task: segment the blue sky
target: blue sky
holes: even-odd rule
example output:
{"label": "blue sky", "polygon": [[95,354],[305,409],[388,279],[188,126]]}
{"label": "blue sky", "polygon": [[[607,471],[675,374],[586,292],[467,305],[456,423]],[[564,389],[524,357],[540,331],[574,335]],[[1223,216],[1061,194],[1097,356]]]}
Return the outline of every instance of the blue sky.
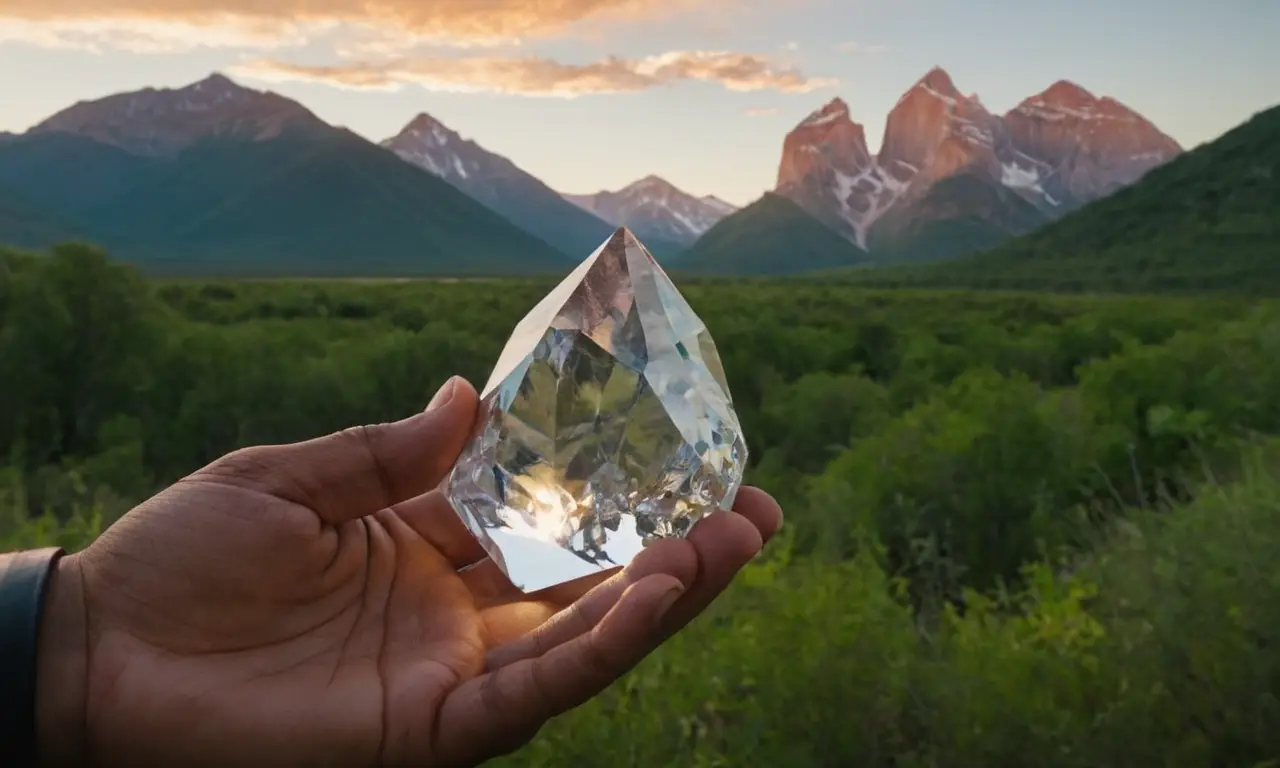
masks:
{"label": "blue sky", "polygon": [[1280,103],[1280,3],[1275,0],[1110,0],[585,0],[385,0],[372,15],[367,0],[284,0],[269,4],[245,0],[6,0],[0,7],[0,130],[20,131],[74,101],[150,85],[181,86],[220,69],[253,88],[270,88],[305,103],[323,118],[379,141],[424,110],[565,192],[587,192],[618,187],[654,172],[688,190],[744,204],[772,186],[786,130],[833,96],[844,97],[876,148],[886,115],[901,93],[934,64],[947,68],[962,91],[979,94],[990,110],[1002,111],[1064,77],[1129,104],[1188,147],[1213,138],[1261,109]]}

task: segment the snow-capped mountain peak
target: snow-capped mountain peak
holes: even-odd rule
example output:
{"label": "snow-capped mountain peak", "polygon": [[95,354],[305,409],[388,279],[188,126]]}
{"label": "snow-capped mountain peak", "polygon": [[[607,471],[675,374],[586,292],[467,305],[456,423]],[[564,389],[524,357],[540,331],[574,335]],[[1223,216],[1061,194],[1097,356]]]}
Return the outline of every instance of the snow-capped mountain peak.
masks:
{"label": "snow-capped mountain peak", "polygon": [[676,187],[661,177],[651,174],[623,189],[620,193],[635,198],[653,199],[658,198],[664,198],[674,195],[682,194]]}
{"label": "snow-capped mountain peak", "polygon": [[617,226],[627,226],[641,238],[689,246],[723,218],[735,212],[737,208],[712,196],[699,198],[682,191],[661,177],[650,175],[617,191],[606,191],[585,195],[564,194],[566,199]]}
{"label": "snow-capped mountain peak", "polygon": [[807,127],[814,127],[838,121],[851,119],[848,105],[843,99],[835,98],[818,110],[810,114],[800,125]]}
{"label": "snow-capped mountain peak", "polygon": [[569,203],[557,192],[507,158],[485,148],[472,139],[465,138],[432,115],[420,112],[396,135],[381,142],[381,146],[408,162],[442,179],[504,216],[513,223],[558,248],[571,258],[580,259],[606,238],[612,230],[608,223]]}
{"label": "snow-capped mountain peak", "polygon": [[958,101],[966,99],[956,87],[949,73],[939,66],[935,66],[921,78],[899,98],[895,108],[915,96],[926,95],[944,102],[952,106]]}
{"label": "snow-capped mountain peak", "polygon": [[428,137],[435,143],[439,145],[446,144],[452,138],[457,138],[458,134],[446,127],[433,117],[426,113],[419,113],[403,130],[401,135],[408,134],[418,138]]}
{"label": "snow-capped mountain peak", "polygon": [[425,113],[420,113],[397,135],[381,142],[381,146],[391,150],[403,159],[449,181],[461,181],[483,172],[483,166],[494,162],[490,159],[497,157],[481,149],[473,142],[463,139],[455,132],[433,117]]}
{"label": "snow-capped mountain peak", "polygon": [[834,99],[799,123],[786,137],[778,178],[777,191],[794,199],[812,212],[824,211],[818,218],[861,245],[865,244],[867,228],[881,209],[902,187],[899,180],[881,170],[868,150],[864,127],[852,120],[847,103],[840,99]]}
{"label": "snow-capped mountain peak", "polygon": [[1096,199],[1135,182],[1152,169],[1172,159],[1183,151],[1177,143],[1132,109],[1110,97],[1099,97],[1073,82],[1060,80],[1044,91],[1025,100],[1005,115],[1003,121],[1020,153],[1038,159],[1052,176],[1048,181],[1048,192],[1053,197],[1078,203]]}

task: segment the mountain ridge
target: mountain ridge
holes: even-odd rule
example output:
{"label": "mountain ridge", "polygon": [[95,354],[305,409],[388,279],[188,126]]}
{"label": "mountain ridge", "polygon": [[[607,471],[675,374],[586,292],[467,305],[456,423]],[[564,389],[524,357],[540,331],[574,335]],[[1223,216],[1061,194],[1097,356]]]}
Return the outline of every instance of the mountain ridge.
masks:
{"label": "mountain ridge", "polygon": [[712,195],[697,197],[682,190],[656,174],[651,174],[616,191],[605,190],[589,194],[563,194],[566,200],[596,215],[615,226],[626,226],[643,240],[670,245],[668,249],[686,249],[720,220],[738,209]]}
{"label": "mountain ridge", "polygon": [[555,246],[571,258],[584,259],[614,232],[613,225],[571,203],[540,180],[523,170],[508,158],[485,149],[473,140],[467,139],[424,111],[418,114],[395,136],[383,141],[379,144],[406,161],[439,177],[501,215],[524,230]]}
{"label": "mountain ridge", "polygon": [[[713,196],[693,196],[652,174],[617,191],[565,195],[422,111],[380,146],[322,121],[303,105],[268,91],[251,90],[217,74],[180,88],[148,89],[75,103],[20,135],[0,135],[0,239],[42,240],[64,231],[84,234],[150,263],[178,264],[184,250],[208,269],[226,252],[234,269],[264,269],[275,258],[288,269],[307,270],[306,249],[320,270],[407,269],[414,274],[472,274],[559,270],[593,250],[619,226],[627,226],[664,258],[688,251],[693,262],[734,243],[755,250],[740,258],[716,257],[725,269],[736,262],[758,273],[853,262],[886,264],[951,258],[992,248],[1136,183],[1183,151],[1176,142],[1122,102],[1061,79],[997,116],[975,94],[965,95],[944,68],[934,67],[907,89],[885,118],[883,141],[875,154],[869,151],[866,131],[840,97],[813,110],[786,136],[774,191],[740,210]],[[805,240],[803,259],[747,218],[756,214]],[[845,239],[852,251],[812,231],[814,221]],[[778,267],[765,267],[764,246],[774,247]],[[799,205],[803,218],[773,198],[779,196]],[[824,242],[839,256],[816,254]],[[718,227],[721,231],[702,248],[697,245]]]}
{"label": "mountain ridge", "polygon": [[248,89],[217,72],[199,81],[180,88],[147,88],[79,102],[58,112],[31,128],[26,135],[49,133],[72,133],[119,147],[134,154],[157,156],[171,156],[204,139],[222,136],[236,136],[252,141],[268,140],[289,131],[322,132],[336,129],[324,122],[300,103],[271,92]]}
{"label": "mountain ridge", "polygon": [[[1069,81],[1061,80],[1000,116],[990,113],[977,96],[962,93],[945,69],[935,66],[906,90],[886,117],[883,141],[874,156],[868,149],[865,127],[852,119],[847,103],[837,97],[805,118],[785,137],[775,191],[796,201],[813,215],[861,247],[888,252],[937,251],[936,243],[897,236],[936,218],[938,209],[949,210],[954,218],[982,220],[995,237],[1016,235],[1132,183],[1181,152],[1181,147],[1140,115],[1111,97],[1098,97]],[[996,215],[984,204],[965,211],[963,198],[940,206],[931,189],[944,179],[969,174],[1008,190],[1039,210],[1041,220],[1030,223],[1021,212]],[[1018,209],[1024,207],[1005,194],[998,195]],[[1005,221],[1018,221],[1018,228],[1007,228]]]}
{"label": "mountain ridge", "polygon": [[1280,294],[1280,259],[1275,258],[1280,244],[1280,109],[1278,105],[1258,113],[1215,140],[1200,145],[1148,173],[1136,183],[1086,205],[1033,232],[986,251],[935,264],[859,272],[856,279],[869,285],[1079,291],[1194,291],[1217,290],[1266,295]]}
{"label": "mountain ridge", "polygon": [[[572,263],[565,255],[442,179],[408,163],[351,132],[322,122],[303,106],[275,94],[250,90],[217,75],[180,89],[148,89],[80,103],[58,113],[21,136],[0,143],[0,191],[37,204],[58,221],[65,221],[122,257],[154,272],[211,274],[394,275],[557,273]],[[0,231],[0,240],[17,239],[12,223]]]}

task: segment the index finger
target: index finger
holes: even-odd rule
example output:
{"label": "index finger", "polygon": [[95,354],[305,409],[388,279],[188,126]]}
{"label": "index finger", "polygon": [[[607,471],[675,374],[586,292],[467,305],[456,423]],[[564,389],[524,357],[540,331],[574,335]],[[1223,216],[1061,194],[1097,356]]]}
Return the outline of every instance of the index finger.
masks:
{"label": "index finger", "polygon": [[248,487],[309,508],[327,524],[336,525],[375,513],[420,495],[439,484],[469,439],[477,412],[478,398],[473,386],[457,376],[444,386],[428,409],[398,422],[353,428],[308,441],[288,445],[258,446],[236,451],[197,473],[197,477],[215,477],[221,482]]}

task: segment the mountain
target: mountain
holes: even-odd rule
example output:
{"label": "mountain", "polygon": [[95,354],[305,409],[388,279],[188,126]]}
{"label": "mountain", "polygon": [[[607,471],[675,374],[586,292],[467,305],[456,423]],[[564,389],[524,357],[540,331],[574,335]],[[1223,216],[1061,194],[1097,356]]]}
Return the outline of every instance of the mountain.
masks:
{"label": "mountain", "polygon": [[[192,274],[291,275],[439,275],[561,272],[570,261],[548,244],[522,230],[446,182],[351,133],[314,120],[304,108],[279,96],[251,91],[217,76],[182,89],[121,94],[74,106],[18,138],[0,143],[0,192],[25,201],[152,272]],[[0,242],[17,240],[16,228],[0,229]],[[59,234],[55,231],[33,245],[46,245]]]}
{"label": "mountain", "polygon": [[833,231],[788,198],[767,192],[761,199],[720,221],[701,237],[691,249],[681,256],[674,268],[684,272],[727,274],[785,274],[848,267],[865,261],[868,255],[847,239]]}
{"label": "mountain", "polygon": [[50,243],[81,238],[82,234],[77,227],[8,190],[0,190],[0,234],[7,245],[21,247],[41,247]]}
{"label": "mountain", "polygon": [[38,132],[16,137],[0,145],[0,189],[8,188],[28,200],[69,219],[81,219],[93,229],[94,210],[167,172],[171,162],[160,158],[133,154],[117,146],[76,134],[55,132]]}
{"label": "mountain", "polygon": [[1244,124],[1150,172],[1134,184],[1078,210],[1026,236],[1008,242],[992,250],[939,264],[858,272],[857,280],[883,285],[906,285],[1102,291],[1170,291],[1213,290],[1280,295],[1280,109],[1280,105],[1259,113]]}
{"label": "mountain", "polygon": [[1014,146],[1027,156],[1036,158],[1048,169],[1041,183],[1045,192],[1071,208],[1107,196],[1141,179],[1146,173],[1178,156],[1183,151],[1177,142],[1162,133],[1148,120],[1112,98],[1095,96],[1074,83],[1059,81],[1043,92],[1024,101],[1003,117]]}
{"label": "mountain", "polygon": [[869,228],[905,190],[905,184],[894,174],[882,169],[868,150],[863,126],[851,120],[847,104],[838,98],[812,114],[786,137],[776,192],[793,200],[812,215],[863,248],[867,246]]}
{"label": "mountain", "polygon": [[905,203],[891,208],[877,221],[871,237],[871,249],[880,263],[926,262],[949,259],[991,248],[1007,240],[1011,234],[1030,232],[1045,221],[1043,211],[1013,190],[979,174],[960,173],[943,177],[932,184],[923,187],[920,194],[905,198]]}
{"label": "mountain", "polygon": [[1021,234],[1131,183],[1182,151],[1175,142],[1128,108],[1111,98],[1099,98],[1063,80],[1000,117],[990,112],[976,95],[964,95],[944,70],[935,67],[905,92],[888,115],[880,151],[874,157],[868,150],[864,127],[851,119],[847,103],[837,98],[806,118],[785,139],[776,192],[792,199],[830,227],[871,252],[878,261],[924,260],[953,257]]}
{"label": "mountain", "polygon": [[558,248],[574,259],[585,258],[614,232],[614,226],[573,204],[504,157],[491,153],[472,141],[461,138],[458,134],[430,116],[423,113],[409,123],[398,135],[382,142],[382,146],[393,151],[403,159],[440,177],[527,231]]}
{"label": "mountain", "polygon": [[85,137],[140,155],[172,156],[202,140],[215,137],[240,138],[250,141],[265,141],[287,133],[323,133],[334,130],[300,104],[273,93],[256,91],[240,86],[224,76],[217,74],[180,89],[146,89],[78,103],[48,118],[31,129],[28,134],[66,133]]}
{"label": "mountain", "polygon": [[647,243],[663,244],[655,252],[683,250],[692,244],[718,222],[735,211],[735,207],[713,196],[699,198],[684,192],[659,177],[651,175],[616,192],[604,191],[588,195],[564,195],[567,200],[616,226],[626,226]]}

